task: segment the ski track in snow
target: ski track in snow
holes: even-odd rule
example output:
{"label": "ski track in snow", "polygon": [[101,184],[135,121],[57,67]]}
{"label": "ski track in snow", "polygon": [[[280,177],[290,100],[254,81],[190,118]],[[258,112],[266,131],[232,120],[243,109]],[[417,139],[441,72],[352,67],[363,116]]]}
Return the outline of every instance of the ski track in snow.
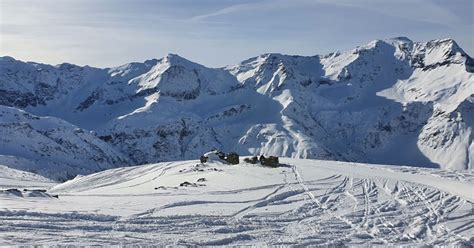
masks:
{"label": "ski track in snow", "polygon": [[[324,165],[316,164],[321,162],[303,163],[299,160],[284,160],[291,166],[274,169],[242,166],[239,171],[250,171],[244,176],[261,173],[269,173],[268,183],[261,184],[249,183],[236,189],[230,177],[240,169],[220,165],[224,172],[178,172],[179,169],[192,167],[196,162],[180,162],[115,169],[115,173],[121,175],[113,178],[110,170],[74,180],[52,189],[60,193],[60,198],[51,200],[19,198],[0,195],[0,243],[8,245],[19,244],[46,244],[57,243],[66,244],[115,245],[138,244],[201,245],[277,245],[310,246],[323,245],[336,246],[369,244],[378,245],[395,244],[418,245],[433,245],[472,244],[474,235],[474,217],[473,202],[459,195],[451,194],[433,187],[403,179],[397,180],[375,173],[362,176],[357,168],[343,163]],[[161,194],[144,192],[137,194],[136,188],[158,184],[174,176],[184,180],[201,176],[208,178],[208,186],[193,188],[171,188]],[[120,205],[93,203],[94,199],[104,201],[111,199],[125,205],[138,201],[143,196],[148,203],[142,206],[137,202],[133,214],[120,213]],[[444,174],[439,171],[403,168],[413,174],[428,175],[432,172],[439,176],[431,176],[441,184],[446,180],[452,180],[449,171]],[[100,208],[110,208],[109,212],[98,210],[92,211],[86,208],[69,209],[67,203],[81,204],[85,198]],[[228,176],[229,185],[214,187],[213,180]],[[391,173],[390,169],[365,166],[366,169]],[[472,186],[472,179],[466,177],[466,186]],[[118,190],[113,194],[105,194],[110,189]],[[216,214],[211,211],[222,209],[222,214]]]}

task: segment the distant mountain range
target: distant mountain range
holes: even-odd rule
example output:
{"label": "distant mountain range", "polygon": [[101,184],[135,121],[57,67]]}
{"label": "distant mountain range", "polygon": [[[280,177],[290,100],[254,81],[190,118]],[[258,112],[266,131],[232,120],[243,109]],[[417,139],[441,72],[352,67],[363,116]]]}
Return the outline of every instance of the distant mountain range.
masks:
{"label": "distant mountain range", "polygon": [[208,68],[173,54],[140,63],[131,63],[112,68],[83,67],[65,63],[56,66],[16,60],[10,57],[0,57],[0,164],[31,171],[56,179],[64,179],[113,167],[174,160],[196,159],[204,152],[214,148],[237,152],[243,155],[263,154],[299,158],[309,158],[454,169],[472,169],[474,162],[474,60],[451,39],[417,42],[402,37],[386,40],[377,40],[349,51],[337,52],[322,56],[293,56],[277,54],[265,54],[225,68]]}

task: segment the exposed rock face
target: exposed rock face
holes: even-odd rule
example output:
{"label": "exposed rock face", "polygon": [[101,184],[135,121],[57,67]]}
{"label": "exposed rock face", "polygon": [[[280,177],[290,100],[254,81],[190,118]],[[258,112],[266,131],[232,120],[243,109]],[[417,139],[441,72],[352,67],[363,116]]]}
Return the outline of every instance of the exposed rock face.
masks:
{"label": "exposed rock face", "polygon": [[[474,149],[472,138],[472,96],[474,92],[473,60],[452,39],[438,40],[423,43],[413,42],[404,37],[382,41],[378,40],[350,51],[310,57],[267,54],[248,59],[237,65],[213,69],[186,60],[176,55],[169,55],[162,59],[102,69],[64,64],[57,66],[21,62],[9,57],[0,58],[0,104],[25,110],[37,116],[55,116],[80,128],[98,133],[95,142],[108,146],[106,154],[84,152],[77,160],[96,154],[97,161],[103,155],[104,167],[125,163],[138,164],[172,160],[195,159],[211,148],[237,152],[242,155],[260,154],[304,158],[311,158],[462,169],[472,169]],[[57,162],[55,150],[74,150],[75,143],[68,145],[69,139],[57,135],[51,138],[58,148],[38,148],[35,153],[50,157]],[[4,128],[4,142],[11,141],[16,133],[31,133],[28,120]],[[0,148],[0,154],[11,155],[4,149]],[[93,145],[88,145],[87,151],[95,149]],[[22,158],[22,151],[14,155]]]}

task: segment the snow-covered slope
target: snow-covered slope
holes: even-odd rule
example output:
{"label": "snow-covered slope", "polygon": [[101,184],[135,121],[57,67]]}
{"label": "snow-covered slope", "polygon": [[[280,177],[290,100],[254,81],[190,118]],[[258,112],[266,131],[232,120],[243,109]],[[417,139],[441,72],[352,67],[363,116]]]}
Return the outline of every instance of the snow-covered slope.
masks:
{"label": "snow-covered slope", "polygon": [[130,163],[129,159],[116,151],[112,147],[89,132],[75,126],[60,119],[52,117],[39,117],[18,109],[10,107],[0,106],[0,164],[8,166],[12,168],[33,172],[57,180],[64,180],[69,179],[78,174],[87,174],[102,170],[126,165]]}
{"label": "snow-covered slope", "polygon": [[473,241],[474,229],[473,200],[474,176],[471,171],[453,172],[434,169],[361,164],[282,158],[283,167],[272,168],[242,163],[238,165],[227,165],[216,162],[203,165],[196,161],[181,161],[112,169],[74,179],[55,186],[47,192],[51,195],[58,194],[60,198],[20,196],[0,191],[0,243],[7,245],[74,243],[79,241],[83,245],[112,245],[149,244],[177,246],[245,245],[258,246],[356,246],[360,245],[393,246],[469,246]]}
{"label": "snow-covered slope", "polygon": [[473,124],[470,117],[474,92],[473,60],[451,39],[415,43],[404,37],[386,40],[377,40],[349,51],[307,57],[276,54],[265,54],[225,68],[208,68],[172,54],[161,59],[123,65],[119,67],[102,69],[64,64],[56,66],[21,62],[9,57],[0,58],[0,104],[20,108],[40,116],[55,116],[87,130],[95,131],[100,138],[129,158],[133,164],[196,158],[204,152],[215,148],[247,155],[258,154],[275,155],[300,158],[313,158],[428,167],[440,167],[446,169],[472,169],[474,149],[472,138]]}
{"label": "snow-covered slope", "polygon": [[15,188],[25,188],[44,189],[48,189],[53,186],[57,185],[57,182],[34,173],[28,172],[21,170],[14,169],[0,164],[0,190],[5,190]]}

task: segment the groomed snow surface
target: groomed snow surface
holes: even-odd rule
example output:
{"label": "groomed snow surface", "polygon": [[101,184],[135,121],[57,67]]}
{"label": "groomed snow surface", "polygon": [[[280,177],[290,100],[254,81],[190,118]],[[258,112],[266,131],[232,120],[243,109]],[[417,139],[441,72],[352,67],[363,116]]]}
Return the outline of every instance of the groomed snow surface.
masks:
{"label": "groomed snow surface", "polygon": [[[58,184],[36,175],[0,166],[0,184],[3,189],[14,187],[21,189],[19,194],[5,191],[0,191],[0,244],[7,245],[76,244],[85,245],[125,245],[129,244],[162,245],[281,245],[285,246],[352,245],[370,244],[377,245],[465,245],[469,247],[474,241],[474,216],[473,212],[474,192],[474,177],[471,171],[451,171],[423,168],[386,166],[312,160],[280,159],[284,166],[277,168],[270,168],[243,163],[231,166],[214,162],[203,165],[196,161],[170,162],[107,170]],[[45,194],[32,194],[22,189],[49,189]],[[50,197],[58,194],[59,198]]]}

